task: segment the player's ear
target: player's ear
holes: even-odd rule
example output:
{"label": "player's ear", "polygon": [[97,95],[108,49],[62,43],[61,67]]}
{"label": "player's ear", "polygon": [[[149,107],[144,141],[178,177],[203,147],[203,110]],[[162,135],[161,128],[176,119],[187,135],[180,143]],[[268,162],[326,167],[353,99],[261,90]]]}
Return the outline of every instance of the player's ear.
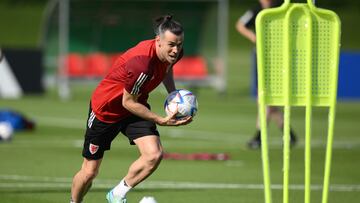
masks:
{"label": "player's ear", "polygon": [[160,35],[156,35],[155,39],[159,46],[160,46]]}

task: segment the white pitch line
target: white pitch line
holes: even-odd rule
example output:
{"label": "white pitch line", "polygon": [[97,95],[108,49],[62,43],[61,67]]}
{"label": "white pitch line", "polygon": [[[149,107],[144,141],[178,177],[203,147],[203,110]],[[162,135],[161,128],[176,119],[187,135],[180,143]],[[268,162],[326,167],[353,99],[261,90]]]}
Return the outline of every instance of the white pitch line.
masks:
{"label": "white pitch line", "polygon": [[86,120],[71,118],[63,118],[47,116],[36,116],[36,120],[40,122],[41,124],[49,126],[61,127],[65,128],[78,129],[85,129]]}
{"label": "white pitch line", "polygon": [[[0,175],[0,180],[3,180],[0,184],[0,189],[4,190],[8,189],[29,188],[37,189],[52,188],[50,189],[57,188],[61,189],[70,188],[71,184],[71,178],[51,177],[20,176],[18,175]],[[228,183],[215,183],[193,182],[171,181],[145,181],[136,188],[143,189],[171,189],[175,190],[184,189],[235,189],[258,190],[263,190],[263,184],[250,184]],[[353,184],[332,184],[330,187],[330,191],[339,192],[360,192],[360,184],[355,185]],[[112,187],[116,184],[116,181],[107,179],[97,179],[94,182],[93,188],[98,189],[108,189]],[[288,189],[295,190],[304,190],[304,185],[300,184],[291,184]],[[317,191],[322,190],[322,186],[314,183],[311,187],[311,190]],[[272,184],[271,188],[275,190],[282,190],[282,184]],[[5,183],[4,180],[6,181],[23,181],[21,182],[13,182]]]}
{"label": "white pitch line", "polygon": [[16,181],[33,182],[53,182],[60,183],[62,182],[67,183],[72,181],[72,179],[71,178],[57,177],[47,177],[31,176],[13,175],[1,175],[0,173],[0,180],[7,180]]}

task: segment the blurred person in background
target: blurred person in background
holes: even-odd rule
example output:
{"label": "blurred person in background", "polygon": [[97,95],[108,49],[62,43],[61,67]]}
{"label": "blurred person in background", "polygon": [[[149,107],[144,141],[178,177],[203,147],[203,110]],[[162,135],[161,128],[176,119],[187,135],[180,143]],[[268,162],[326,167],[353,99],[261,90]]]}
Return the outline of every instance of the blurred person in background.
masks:
{"label": "blurred person in background", "polygon": [[[238,32],[253,43],[256,44],[255,21],[257,14],[262,10],[268,8],[277,7],[281,5],[281,3],[275,0],[260,0],[255,7],[248,10],[239,18],[236,24],[236,28]],[[274,120],[279,129],[283,130],[283,125],[284,121],[283,114],[279,107],[271,106],[267,106],[266,111],[266,118],[268,123],[270,120]],[[256,121],[256,131],[254,136],[247,144],[249,148],[254,149],[259,149],[261,146],[261,132],[259,118],[259,112]],[[257,84],[257,71],[256,52],[254,48],[252,60],[253,68],[256,71],[256,86]],[[296,144],[297,140],[296,136],[293,130],[291,128],[290,133],[290,141],[292,146]]]}
{"label": "blurred person in background", "polygon": [[162,117],[150,110],[150,106],[147,101],[150,92],[162,82],[169,93],[175,90],[172,67],[183,55],[183,47],[184,34],[182,25],[168,15],[158,18],[155,22],[155,39],[145,40],[132,47],[119,57],[106,77],[101,81],[92,94],[82,155],[84,157],[81,169],[74,175],[71,193],[71,203],[81,203],[83,198],[90,188],[93,180],[97,176],[105,151],[110,149],[112,141],[120,131],[128,138],[131,145],[136,145],[140,153],[140,157],[131,164],[126,175],[106,196],[109,203],[126,203],[126,193],[153,173],[162,160],[163,150],[156,125],[169,126],[175,126],[186,125],[192,121],[191,116],[181,120],[175,120],[175,113],[166,117]]}

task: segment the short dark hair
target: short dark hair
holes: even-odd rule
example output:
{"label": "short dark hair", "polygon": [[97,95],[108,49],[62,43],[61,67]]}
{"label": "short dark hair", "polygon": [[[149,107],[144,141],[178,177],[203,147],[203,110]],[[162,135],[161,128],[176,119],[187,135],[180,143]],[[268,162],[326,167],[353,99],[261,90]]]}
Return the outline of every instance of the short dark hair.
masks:
{"label": "short dark hair", "polygon": [[154,31],[156,35],[158,35],[162,34],[166,31],[168,30],[174,34],[176,35],[180,35],[184,32],[183,29],[182,25],[178,22],[172,19],[172,15],[165,15],[155,19],[154,27]]}

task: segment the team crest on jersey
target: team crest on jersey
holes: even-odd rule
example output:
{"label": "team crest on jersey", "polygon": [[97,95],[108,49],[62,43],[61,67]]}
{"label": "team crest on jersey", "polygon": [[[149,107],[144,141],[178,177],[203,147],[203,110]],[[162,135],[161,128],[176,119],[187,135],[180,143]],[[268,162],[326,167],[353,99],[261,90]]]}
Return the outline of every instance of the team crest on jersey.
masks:
{"label": "team crest on jersey", "polygon": [[100,146],[96,145],[90,143],[89,150],[92,155],[96,153],[98,151],[99,147]]}

